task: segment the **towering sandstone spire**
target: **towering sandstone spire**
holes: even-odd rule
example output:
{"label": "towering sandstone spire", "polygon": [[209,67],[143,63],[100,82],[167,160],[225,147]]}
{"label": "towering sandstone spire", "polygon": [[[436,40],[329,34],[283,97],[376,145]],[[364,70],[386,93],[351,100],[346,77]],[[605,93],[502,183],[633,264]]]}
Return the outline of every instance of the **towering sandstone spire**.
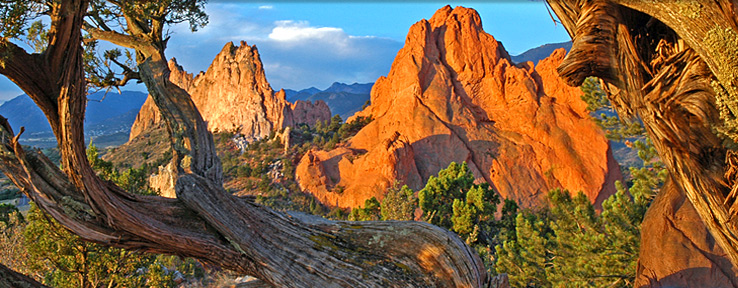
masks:
{"label": "towering sandstone spire", "polygon": [[304,156],[297,168],[297,179],[303,189],[312,193],[324,203],[344,207],[362,206],[364,200],[374,196],[381,199],[388,186],[396,180],[419,190],[428,178],[453,162],[466,161],[479,181],[488,181],[504,197],[513,199],[526,208],[540,203],[550,189],[561,187],[574,192],[583,190],[591,201],[599,204],[608,196],[614,193],[614,181],[622,177],[603,133],[589,117],[579,89],[570,87],[558,78],[555,69],[566,54],[562,48],[534,66],[531,62],[514,65],[501,43],[483,31],[479,15],[472,9],[446,6],[436,12],[430,20],[421,20],[410,28],[405,45],[399,52],[388,75],[377,80],[371,94],[371,105],[356,115],[373,117],[374,121],[365,127],[345,145],[331,151],[311,151]]}
{"label": "towering sandstone spire", "polygon": [[[202,72],[194,77],[177,64],[175,59],[170,60],[169,67],[171,71],[170,81],[188,91],[211,131],[237,131],[249,138],[261,138],[267,136],[272,131],[299,123],[313,124],[318,120],[330,120],[330,110],[322,100],[315,103],[301,101],[290,103],[286,101],[284,91],[281,90],[275,93],[267,81],[257,48],[242,41],[238,47],[229,41],[215,58],[206,72]],[[157,108],[149,96],[131,129],[130,140],[161,121]]]}

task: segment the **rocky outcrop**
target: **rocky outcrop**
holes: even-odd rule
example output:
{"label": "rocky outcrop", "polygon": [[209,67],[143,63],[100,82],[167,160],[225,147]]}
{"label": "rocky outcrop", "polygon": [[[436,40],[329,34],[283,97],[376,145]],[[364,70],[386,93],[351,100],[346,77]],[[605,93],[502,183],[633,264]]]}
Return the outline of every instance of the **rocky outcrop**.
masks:
{"label": "rocky outcrop", "polygon": [[730,262],[726,255],[711,235],[691,203],[672,183],[668,182],[661,190],[647,212],[641,227],[641,242],[635,287],[738,287],[738,270]]}
{"label": "rocky outcrop", "polygon": [[622,178],[617,164],[613,159],[608,142],[601,131],[590,119],[580,89],[570,87],[558,77],[555,69],[566,54],[561,48],[535,66],[531,61],[514,66],[501,43],[483,31],[479,15],[472,9],[447,6],[437,11],[431,19],[418,22],[411,27],[404,47],[399,52],[388,75],[377,80],[371,93],[371,105],[353,116],[371,116],[375,119],[344,145],[330,151],[313,151],[305,155],[296,170],[296,177],[302,189],[312,193],[325,204],[352,207],[363,205],[364,200],[373,196],[381,199],[387,188],[396,180],[419,190],[427,179],[453,162],[466,161],[479,181],[487,181],[504,197],[514,199],[525,208],[541,203],[550,189],[560,187],[575,191],[584,191],[592,201],[598,205],[614,191],[613,181]]}
{"label": "rocky outcrop", "polygon": [[157,126],[161,124],[162,120],[159,110],[154,103],[152,98],[148,96],[145,101],[136,117],[136,119],[131,127],[131,131],[129,135],[129,142],[131,141],[140,135],[155,128]]}
{"label": "rocky outcrop", "polygon": [[[170,81],[184,89],[189,93],[211,131],[234,131],[240,133],[249,139],[257,139],[267,136],[270,132],[300,123],[313,124],[318,120],[329,120],[331,115],[329,108],[323,101],[290,103],[286,101],[284,91],[274,92],[267,81],[257,48],[242,41],[238,47],[229,41],[222,49],[206,72],[202,72],[195,76],[186,72],[172,59],[169,63],[170,73]],[[130,139],[134,138],[161,121],[157,108],[149,96],[132,128]]]}
{"label": "rocky outcrop", "polygon": [[[308,101],[298,100],[293,103],[289,103],[289,105],[285,111],[284,116],[285,114],[281,127],[294,126],[301,123],[308,124],[309,126],[313,126],[317,120],[326,121],[326,117],[330,118],[331,111],[325,102],[320,100],[314,102]],[[284,91],[280,90],[277,94],[280,99],[284,99]]]}
{"label": "rocky outcrop", "polygon": [[151,188],[159,191],[159,195],[164,197],[171,198],[176,198],[176,192],[174,188],[175,183],[175,179],[178,174],[172,163],[171,162],[164,166],[159,166],[158,173],[149,176],[148,182]]}
{"label": "rocky outcrop", "polygon": [[[274,92],[267,81],[256,46],[249,46],[242,42],[240,47],[230,43],[226,44],[206,72],[202,72],[195,76],[187,72],[173,59],[169,61],[170,81],[188,92],[208,125],[209,131],[233,131],[241,134],[242,145],[264,137],[275,131],[302,123],[313,125],[319,120],[326,121],[331,117],[330,108],[322,101],[299,101],[292,103],[286,102],[284,91]],[[132,127],[129,142],[120,148],[127,152],[127,147],[139,142],[137,137],[145,137],[157,129],[162,130],[164,126],[159,110],[150,95],[140,110]],[[152,188],[160,190],[162,196],[176,198],[173,187],[175,173],[171,165],[159,168],[159,172],[149,177],[149,183]],[[285,141],[289,141],[289,137],[282,137]]]}

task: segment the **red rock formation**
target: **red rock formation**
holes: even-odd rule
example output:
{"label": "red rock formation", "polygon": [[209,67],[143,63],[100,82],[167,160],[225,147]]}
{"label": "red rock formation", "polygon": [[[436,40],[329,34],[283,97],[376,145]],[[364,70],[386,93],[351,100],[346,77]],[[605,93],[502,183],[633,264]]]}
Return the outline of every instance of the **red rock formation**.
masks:
{"label": "red rock formation", "polygon": [[[206,72],[202,72],[195,76],[186,72],[177,63],[175,59],[170,60],[169,65],[171,71],[170,81],[188,91],[211,131],[237,131],[248,139],[258,139],[266,136],[272,131],[302,123],[313,125],[317,120],[326,121],[330,119],[331,113],[327,105],[322,100],[315,103],[300,101],[294,104],[286,101],[284,91],[274,92],[267,81],[256,46],[249,46],[242,42],[240,47],[227,43]],[[129,141],[145,133],[163,125],[160,114],[151,97],[149,97],[141,109],[131,129]],[[149,180],[151,187],[160,190],[165,197],[174,197],[171,166],[159,168],[159,173],[151,176]]]}
{"label": "red rock formation", "polygon": [[[133,124],[129,136],[129,141],[144,133],[153,129],[158,125],[163,125],[161,115],[152,98],[149,96],[144,103]],[[184,71],[182,67],[176,62],[176,59],[172,58],[168,63],[171,72],[170,75],[170,80],[173,84],[177,85],[186,90],[188,90],[192,85],[194,81],[193,75]]]}
{"label": "red rock formation", "polygon": [[162,119],[159,110],[154,103],[152,98],[148,96],[141,109],[137,115],[135,120],[131,128],[131,131],[129,135],[129,142],[146,132],[151,130],[158,125],[162,124]]}
{"label": "red rock formation", "polygon": [[642,236],[635,287],[738,287],[738,269],[732,265],[721,248],[717,245],[691,203],[674,185],[667,183],[657,196],[647,212],[641,227]]}
{"label": "red rock formation", "polygon": [[364,200],[373,196],[381,198],[389,185],[396,180],[407,184],[414,189],[420,189],[425,181],[452,162],[466,161],[477,178],[491,183],[503,197],[514,199],[525,208],[540,203],[549,189],[561,187],[574,191],[584,191],[593,202],[599,204],[614,191],[613,182],[622,177],[602,131],[589,119],[579,88],[571,88],[558,78],[555,69],[563,59],[565,50],[558,50],[533,68],[533,63],[511,64],[509,55],[498,41],[483,31],[479,15],[472,9],[447,6],[437,11],[431,19],[418,22],[411,27],[404,47],[399,52],[388,75],[377,80],[371,94],[371,106],[353,116],[372,116],[375,120],[365,127],[343,147],[330,151],[314,151],[305,156],[296,169],[296,177],[303,190],[310,191],[325,204],[352,207],[363,205]]}
{"label": "red rock formation", "polygon": [[[240,47],[229,42],[222,49],[206,72],[202,72],[195,77],[185,71],[173,59],[168,63],[171,71],[170,79],[173,83],[188,91],[203,117],[208,123],[208,129],[212,131],[237,131],[248,138],[261,138],[268,135],[271,131],[299,123],[313,124],[318,120],[329,120],[331,115],[328,107],[322,100],[315,103],[300,101],[294,104],[287,102],[283,91],[275,93],[267,81],[257,48],[242,42]],[[158,123],[160,118],[153,101],[149,97],[143,106],[132,128],[130,138],[132,139],[150,127]]]}

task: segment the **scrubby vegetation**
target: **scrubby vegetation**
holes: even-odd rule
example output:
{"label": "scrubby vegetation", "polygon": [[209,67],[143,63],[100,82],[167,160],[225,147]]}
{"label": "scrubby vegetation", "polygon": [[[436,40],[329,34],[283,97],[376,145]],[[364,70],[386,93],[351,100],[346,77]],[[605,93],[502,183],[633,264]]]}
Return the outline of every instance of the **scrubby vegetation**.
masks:
{"label": "scrubby vegetation", "polygon": [[363,127],[371,122],[371,118],[359,117],[353,121],[346,123],[336,114],[329,122],[318,121],[313,127],[303,124],[276,132],[271,133],[266,137],[249,143],[243,148],[236,144],[241,136],[234,132],[220,132],[215,134],[215,141],[226,179],[226,189],[239,196],[254,196],[257,202],[279,210],[288,211],[299,211],[328,217],[334,219],[346,219],[349,211],[336,208],[330,209],[319,202],[310,194],[303,193],[295,180],[295,169],[299,161],[305,153],[311,149],[321,149],[328,150],[344,143],[352,137]]}
{"label": "scrubby vegetation", "polygon": [[204,268],[192,259],[180,259],[174,256],[147,254],[104,246],[85,241],[69,232],[36,207],[32,206],[23,230],[23,244],[27,250],[30,261],[28,269],[43,277],[43,283],[53,287],[173,287],[178,282],[183,282],[188,278],[193,279],[198,278],[202,279],[204,272]]}

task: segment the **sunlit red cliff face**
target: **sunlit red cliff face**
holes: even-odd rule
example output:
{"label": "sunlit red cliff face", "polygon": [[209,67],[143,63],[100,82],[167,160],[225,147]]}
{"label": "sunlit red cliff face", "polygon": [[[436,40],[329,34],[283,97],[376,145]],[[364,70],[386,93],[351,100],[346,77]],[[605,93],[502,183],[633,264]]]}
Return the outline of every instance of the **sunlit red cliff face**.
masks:
{"label": "sunlit red cliff face", "polygon": [[374,196],[381,199],[388,186],[397,180],[416,190],[422,188],[427,179],[453,162],[466,161],[479,181],[488,181],[504,197],[516,200],[522,207],[531,207],[542,202],[550,189],[559,187],[575,191],[583,191],[594,203],[599,204],[614,191],[614,181],[622,178],[619,169],[612,155],[608,142],[599,128],[589,119],[580,89],[567,86],[557,75],[555,69],[565,56],[564,49],[558,50],[535,66],[530,62],[514,65],[501,43],[483,31],[480,18],[476,11],[461,7],[453,9],[447,6],[437,11],[431,19],[418,22],[410,28],[405,45],[399,52],[388,75],[377,80],[371,94],[371,106],[355,114],[375,118],[345,145],[330,151],[309,151],[298,164],[296,177],[302,189],[313,194],[323,203],[343,207],[363,206],[364,200]]}
{"label": "sunlit red cliff face", "polygon": [[[187,72],[172,59],[169,63],[171,81],[189,93],[208,126],[209,131],[237,131],[248,138],[256,139],[265,137],[272,131],[300,123],[313,124],[318,120],[326,121],[330,119],[330,110],[323,101],[290,103],[286,101],[284,91],[274,92],[267,80],[257,48],[241,41],[241,46],[236,46],[229,41],[215,58],[208,70],[195,76]],[[161,121],[157,108],[150,96],[143,106],[131,130],[130,139],[134,138]]]}

